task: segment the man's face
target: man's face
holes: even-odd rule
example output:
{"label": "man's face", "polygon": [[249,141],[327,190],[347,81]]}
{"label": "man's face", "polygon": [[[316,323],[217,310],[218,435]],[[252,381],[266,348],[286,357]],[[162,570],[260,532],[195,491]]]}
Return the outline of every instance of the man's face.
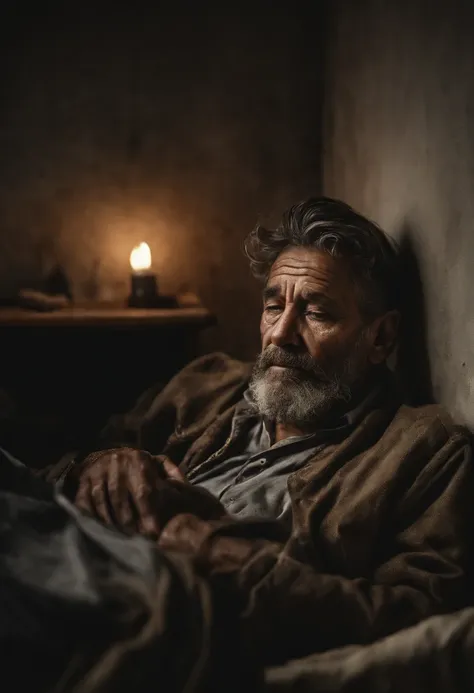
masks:
{"label": "man's face", "polygon": [[316,250],[300,247],[290,247],[281,253],[273,265],[264,292],[264,303],[261,323],[262,351],[256,364],[251,382],[251,389],[261,413],[277,421],[304,426],[326,414],[338,403],[350,400],[353,387],[363,381],[369,371],[371,360],[371,339],[368,327],[361,314],[354,284],[345,261]]}

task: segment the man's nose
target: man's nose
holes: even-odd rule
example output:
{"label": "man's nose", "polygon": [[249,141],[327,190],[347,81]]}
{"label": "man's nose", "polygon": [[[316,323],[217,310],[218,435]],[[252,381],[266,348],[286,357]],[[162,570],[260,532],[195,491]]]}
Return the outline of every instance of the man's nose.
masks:
{"label": "man's nose", "polygon": [[276,346],[283,347],[290,344],[293,345],[299,345],[301,341],[299,330],[299,322],[297,313],[290,305],[280,316],[278,320],[273,326],[271,334],[271,343]]}

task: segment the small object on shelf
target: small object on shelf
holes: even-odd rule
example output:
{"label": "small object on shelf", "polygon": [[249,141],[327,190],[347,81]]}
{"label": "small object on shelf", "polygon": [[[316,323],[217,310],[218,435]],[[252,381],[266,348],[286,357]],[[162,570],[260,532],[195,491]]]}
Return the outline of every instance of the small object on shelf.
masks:
{"label": "small object on shelf", "polygon": [[64,309],[70,305],[70,300],[64,295],[51,295],[38,291],[24,289],[19,292],[18,299],[18,304],[22,307],[41,312],[49,312]]}
{"label": "small object on shelf", "polygon": [[71,306],[72,301],[72,293],[69,280],[63,268],[56,262],[43,280],[39,289],[25,288],[19,291],[15,304],[21,307],[38,312],[50,312],[64,309]]}
{"label": "small object on shelf", "polygon": [[72,301],[72,292],[69,279],[65,271],[60,264],[56,263],[51,269],[43,281],[41,288],[42,293],[52,297],[65,297],[70,301]]}
{"label": "small object on shelf", "polygon": [[200,299],[197,295],[190,291],[182,291],[178,293],[176,299],[177,305],[182,308],[187,308],[198,307],[202,306]]}

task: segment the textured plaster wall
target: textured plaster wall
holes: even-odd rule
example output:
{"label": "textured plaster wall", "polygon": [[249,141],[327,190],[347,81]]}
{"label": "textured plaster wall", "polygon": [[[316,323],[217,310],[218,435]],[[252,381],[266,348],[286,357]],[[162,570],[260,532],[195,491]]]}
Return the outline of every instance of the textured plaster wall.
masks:
{"label": "textured plaster wall", "polygon": [[[331,25],[328,30],[328,58],[324,144],[325,192],[345,199],[372,217],[400,240],[408,261],[407,268],[408,304],[417,308],[408,319],[411,352],[404,355],[406,363],[416,357],[416,365],[409,373],[409,382],[429,391],[427,379],[431,374],[433,394],[461,420],[474,425],[474,6],[472,2],[457,0],[447,3],[418,0],[358,0],[354,3],[335,0],[332,4]],[[416,293],[421,282],[425,294],[420,300]],[[422,355],[424,341],[426,345],[426,362]],[[409,283],[418,272],[418,281]]]}
{"label": "textured plaster wall", "polygon": [[290,202],[320,190],[321,32],[318,4],[314,2],[277,3],[146,2],[139,0],[129,3],[39,3],[31,7],[13,1],[2,3],[0,26],[0,296],[11,296],[22,286],[35,284],[52,256],[60,259],[71,278],[77,299],[117,299],[127,294],[129,252],[141,240],[149,242],[163,291],[194,290],[217,317],[220,325],[205,338],[203,348],[220,348],[242,357],[252,357],[258,347],[259,290],[249,276],[241,249],[243,237],[258,219],[275,218]]}

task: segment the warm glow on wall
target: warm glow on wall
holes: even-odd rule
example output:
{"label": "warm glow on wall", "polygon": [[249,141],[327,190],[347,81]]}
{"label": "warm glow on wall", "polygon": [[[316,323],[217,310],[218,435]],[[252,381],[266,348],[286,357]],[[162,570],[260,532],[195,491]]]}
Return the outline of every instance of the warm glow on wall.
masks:
{"label": "warm glow on wall", "polygon": [[130,255],[130,263],[131,267],[134,272],[140,272],[145,271],[150,269],[152,260],[151,255],[151,251],[149,245],[145,242],[141,242],[138,246],[134,247]]}

